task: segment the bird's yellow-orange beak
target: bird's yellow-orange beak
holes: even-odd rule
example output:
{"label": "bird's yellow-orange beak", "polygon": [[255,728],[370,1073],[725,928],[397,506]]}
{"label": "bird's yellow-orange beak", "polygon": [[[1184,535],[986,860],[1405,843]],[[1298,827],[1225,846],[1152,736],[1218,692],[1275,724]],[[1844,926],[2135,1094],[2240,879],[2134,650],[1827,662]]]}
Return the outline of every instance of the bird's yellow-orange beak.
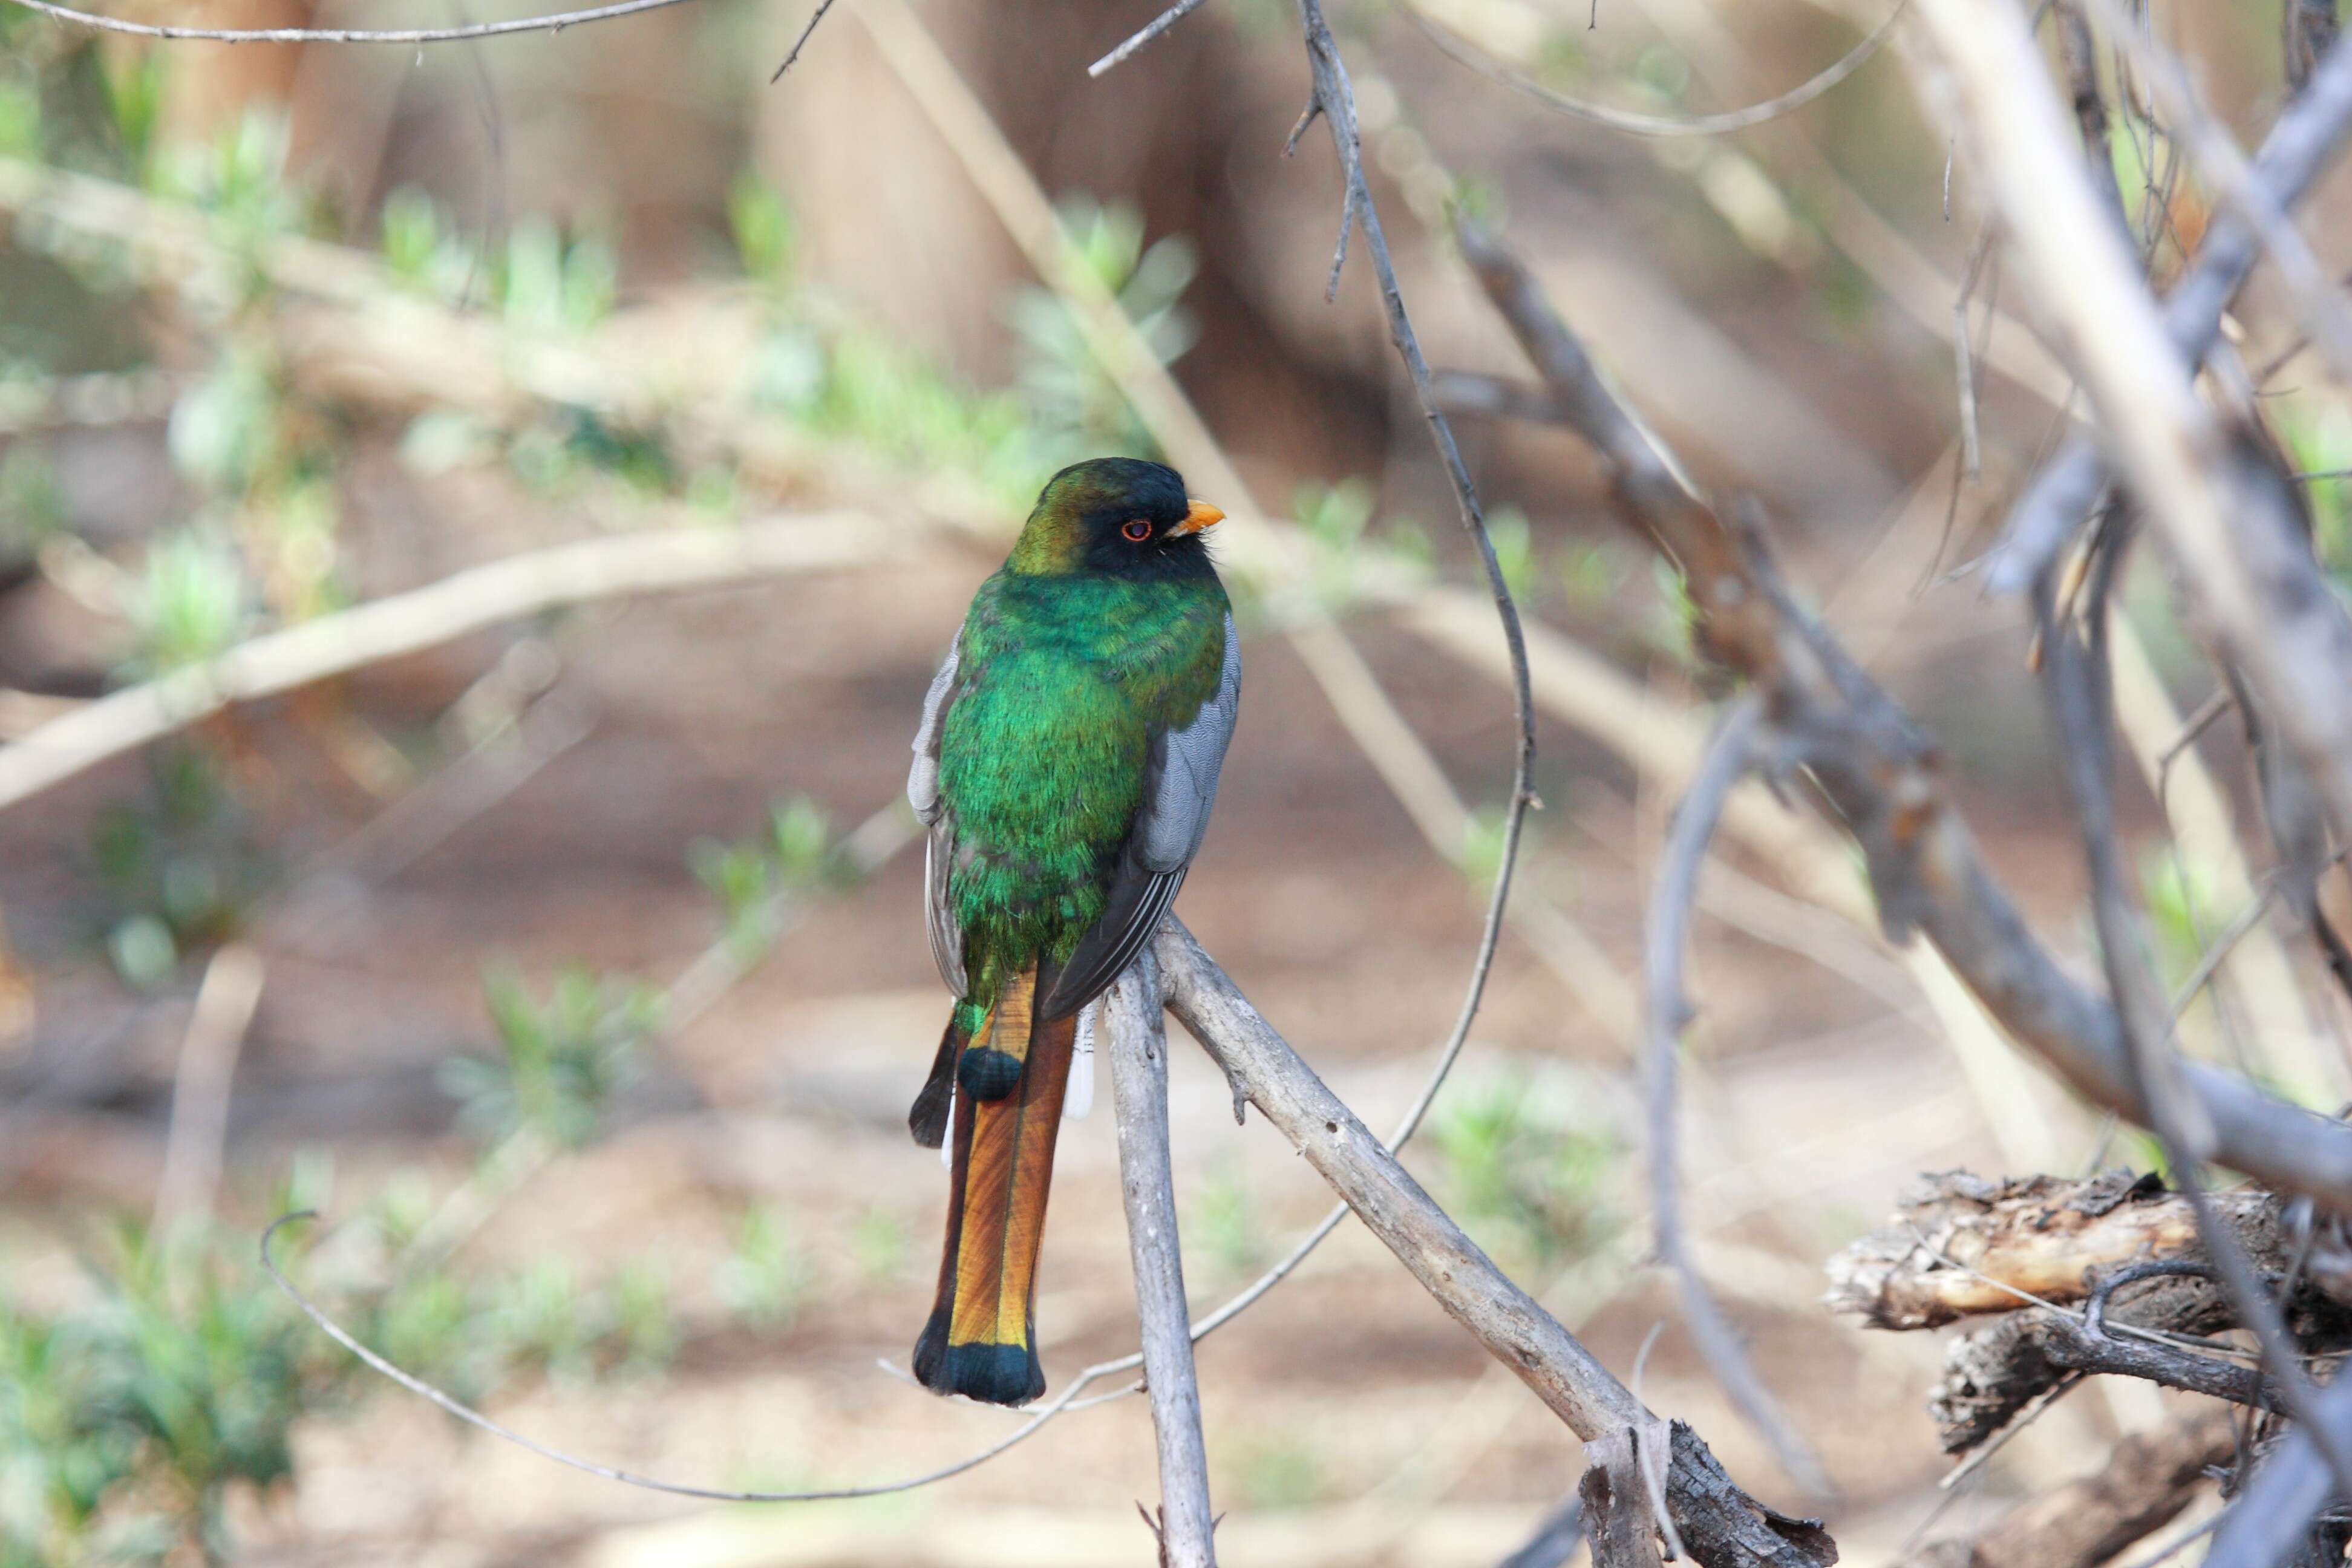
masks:
{"label": "bird's yellow-orange beak", "polygon": [[1211,527],[1223,521],[1225,515],[1221,510],[1202,500],[1191,499],[1186,517],[1171,530],[1171,534],[1179,535],[1194,533]]}

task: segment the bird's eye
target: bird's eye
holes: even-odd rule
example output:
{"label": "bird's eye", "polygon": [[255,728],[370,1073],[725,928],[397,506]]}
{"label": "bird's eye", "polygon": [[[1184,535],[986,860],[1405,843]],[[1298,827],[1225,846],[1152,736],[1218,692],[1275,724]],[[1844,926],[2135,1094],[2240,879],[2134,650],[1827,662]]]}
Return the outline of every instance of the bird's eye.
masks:
{"label": "bird's eye", "polygon": [[1150,522],[1141,519],[1129,520],[1119,531],[1128,541],[1139,543],[1149,539],[1152,531]]}

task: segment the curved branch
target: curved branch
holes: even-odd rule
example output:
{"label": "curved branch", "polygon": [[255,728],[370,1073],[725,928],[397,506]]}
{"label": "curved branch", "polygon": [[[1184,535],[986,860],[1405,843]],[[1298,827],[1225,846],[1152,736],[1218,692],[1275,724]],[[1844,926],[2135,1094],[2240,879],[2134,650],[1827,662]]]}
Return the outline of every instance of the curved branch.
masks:
{"label": "curved branch", "polygon": [[8,0],[13,3],[68,25],[145,37],[230,43],[324,43],[416,45],[470,40],[527,33],[550,32],[690,3],[687,0],[618,0],[614,4],[545,16],[456,26],[410,29],[257,28],[254,29],[215,29],[131,22],[76,9],[49,0]]}
{"label": "curved branch", "polygon": [[1705,858],[1730,793],[1754,764],[1760,704],[1752,691],[1729,708],[1675,815],[1648,915],[1644,949],[1651,1184],[1657,1253],[1674,1276],[1686,1328],[1699,1352],[1744,1418],[1769,1444],[1784,1469],[1816,1497],[1831,1495],[1832,1485],[1819,1458],[1794,1429],[1761,1378],[1696,1266],[1682,1228],[1678,1185],[1675,1100],[1679,1038],[1692,1014],[1683,985],[1683,956]]}
{"label": "curved branch", "polygon": [[114,693],[51,721],[0,749],[0,810],[92,767],[244,702],[266,698],[557,607],[619,596],[708,587],[760,577],[862,564],[882,558],[897,546],[862,513],[810,513],[734,529],[674,528],[595,539],[520,554],[457,572],[437,582],[257,637],[216,657]]}
{"label": "curved branch", "polygon": [[346,1331],[289,1280],[277,1264],[270,1247],[278,1232],[288,1225],[317,1218],[316,1211],[301,1210],[280,1215],[265,1229],[259,1243],[259,1263],[275,1284],[317,1329],[374,1371],[457,1418],[562,1466],[640,1489],[707,1500],[743,1503],[772,1503],[844,1500],[908,1491],[970,1471],[1022,1441],[1069,1406],[1089,1379],[1074,1379],[1058,1399],[1040,1408],[1029,1422],[983,1450],[940,1468],[905,1479],[857,1487],[798,1492],[743,1491],[668,1481],[641,1475],[577,1456],[535,1440],[499,1422],[395,1364]]}
{"label": "curved branch", "polygon": [[1685,117],[1659,116],[1616,109],[1565,95],[1489,57],[1451,29],[1432,21],[1416,7],[1408,11],[1411,19],[1437,49],[1457,63],[1562,114],[1622,133],[1660,138],[1719,135],[1748,129],[1779,119],[1823,97],[1865,65],[1887,40],[1906,8],[1908,0],[1899,0],[1883,21],[1846,54],[1788,92],[1740,109]]}

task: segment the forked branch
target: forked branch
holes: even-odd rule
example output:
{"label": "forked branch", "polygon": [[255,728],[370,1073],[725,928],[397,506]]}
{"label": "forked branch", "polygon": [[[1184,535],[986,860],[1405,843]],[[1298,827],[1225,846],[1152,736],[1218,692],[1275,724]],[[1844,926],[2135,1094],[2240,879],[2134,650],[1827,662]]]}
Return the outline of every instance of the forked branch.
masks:
{"label": "forked branch", "polygon": [[[1443,1307],[1573,1430],[1589,1441],[1658,1420],[1566,1329],[1487,1258],[1257,1012],[1179,921],[1170,917],[1154,945],[1172,1010],[1235,1083]],[[1786,1517],[1752,1500],[1732,1484],[1696,1434],[1676,1424],[1665,1497],[1674,1525],[1699,1562],[1714,1568],[1742,1564],[1820,1568],[1836,1560],[1836,1546],[1816,1522]]]}

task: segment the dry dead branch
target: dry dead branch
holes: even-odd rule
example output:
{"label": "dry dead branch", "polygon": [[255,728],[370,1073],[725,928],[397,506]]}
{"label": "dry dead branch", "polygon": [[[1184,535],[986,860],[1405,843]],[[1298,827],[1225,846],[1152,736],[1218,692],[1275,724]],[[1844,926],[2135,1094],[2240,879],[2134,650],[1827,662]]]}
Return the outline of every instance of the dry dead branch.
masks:
{"label": "dry dead branch", "polygon": [[[1731,524],[1693,490],[1664,445],[1619,398],[1522,266],[1487,237],[1465,226],[1463,249],[1567,419],[1606,459],[1621,510],[1683,573],[1699,619],[1700,651],[1753,681],[1764,695],[1769,724],[1864,851],[1887,935],[1898,943],[1922,931],[2011,1037],[2040,1053],[2086,1097],[2144,1122],[2149,1111],[2136,1091],[2121,1026],[2111,1005],[2067,975],[2033,938],[1943,794],[1934,746],[1914,723],[1786,595],[1759,527]],[[2352,1129],[2273,1098],[2236,1075],[2190,1063],[2183,1078],[2217,1132],[2219,1158],[2278,1187],[2352,1207]]]}
{"label": "dry dead branch", "polygon": [[[1826,1306],[1884,1330],[1934,1328],[1978,1314],[2011,1312],[2039,1302],[2073,1303],[2087,1298],[2101,1274],[2123,1265],[2195,1256],[2199,1250],[2195,1220],[2185,1198],[2152,1177],[2115,1171],[2079,1182],[2042,1175],[1999,1181],[1954,1171],[1925,1177],[1901,1197],[1894,1222],[1853,1242],[1828,1260]],[[2216,1196],[2233,1224],[2262,1256],[2276,1256],[2281,1200],[2250,1189]]]}
{"label": "dry dead branch", "polygon": [[1121,1177],[1137,1292],[1144,1373],[1156,1433],[1162,1497],[1157,1528],[1162,1568],[1214,1568],[1213,1527],[1197,1381],[1179,1244],[1168,1122],[1167,1057],[1160,982],[1154,955],[1148,949],[1113,986],[1102,1009],[1120,1152]]}
{"label": "dry dead branch", "polygon": [[[2278,1406],[2276,1381],[2192,1338],[2241,1328],[2241,1304],[2216,1279],[2188,1195],[2119,1172],[2075,1182],[2042,1176],[1992,1183],[1960,1172],[1928,1178],[1906,1197],[1895,1221],[1831,1258],[1829,1305],[1884,1330],[1927,1329],[1974,1316],[1994,1320],[1951,1342],[1930,1407],[1946,1452],[1976,1449],[2083,1375],[2128,1375],[2266,1409]],[[2289,1203],[2273,1194],[2248,1187],[2210,1196],[2216,1215],[2263,1279],[2292,1281],[2285,1311],[2299,1345],[2321,1352],[2343,1345],[2352,1321],[2310,1271],[2294,1266],[2310,1248],[2295,1239]]]}
{"label": "dry dead branch", "polygon": [[2095,1568],[2178,1518],[2207,1483],[2209,1468],[2231,1463],[2237,1456],[2238,1434],[2230,1412],[2215,1408],[2129,1436],[2118,1444],[2104,1468],[2019,1504],[1973,1538],[1938,1543],[1924,1553],[1920,1568]]}
{"label": "dry dead branch", "polygon": [[[1234,1082],[1450,1314],[1586,1441],[1658,1421],[1618,1379],[1468,1239],[1380,1141],[1331,1093],[1172,917],[1162,928],[1154,947],[1168,990],[1168,1005]],[[1665,1485],[1667,1511],[1696,1558],[1713,1568],[1733,1563],[1824,1564],[1836,1559],[1835,1546],[1817,1523],[1784,1516],[1754,1500],[1732,1484],[1696,1434],[1677,1422],[1672,1428],[1673,1462]]]}

